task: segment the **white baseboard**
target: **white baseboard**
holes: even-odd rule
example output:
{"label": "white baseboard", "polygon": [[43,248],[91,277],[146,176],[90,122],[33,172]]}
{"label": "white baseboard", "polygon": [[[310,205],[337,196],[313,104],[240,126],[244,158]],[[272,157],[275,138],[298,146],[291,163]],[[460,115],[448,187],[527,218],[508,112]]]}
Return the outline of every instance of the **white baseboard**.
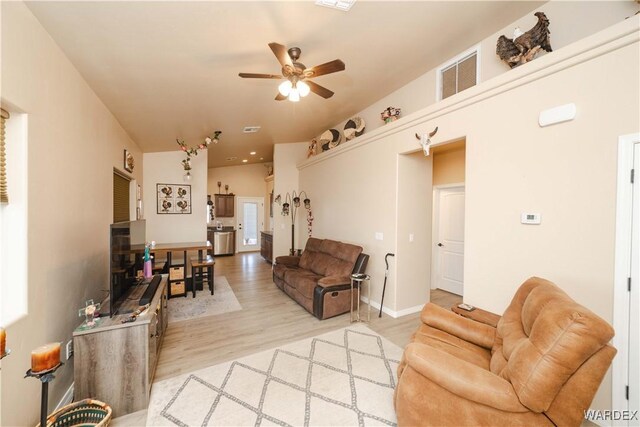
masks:
{"label": "white baseboard", "polygon": [[[423,304],[398,311],[392,310],[386,307],[383,307],[382,311],[393,318],[397,318],[401,317],[421,311],[425,304]],[[379,313],[380,308],[380,304],[377,302],[372,300],[370,304],[371,307],[376,309]],[[368,303],[368,299],[361,295],[361,301]]]}
{"label": "white baseboard", "polygon": [[60,401],[56,407],[54,411],[56,411],[64,406],[69,404],[73,401],[74,387],[74,383],[72,383],[68,390],[65,393]]}

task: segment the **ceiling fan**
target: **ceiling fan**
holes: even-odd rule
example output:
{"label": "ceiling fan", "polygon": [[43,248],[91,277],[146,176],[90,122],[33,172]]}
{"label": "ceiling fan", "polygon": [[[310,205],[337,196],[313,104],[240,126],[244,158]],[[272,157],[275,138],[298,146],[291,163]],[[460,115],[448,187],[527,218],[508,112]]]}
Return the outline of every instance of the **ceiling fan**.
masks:
{"label": "ceiling fan", "polygon": [[275,99],[279,101],[287,99],[293,102],[298,102],[300,98],[306,96],[312,92],[326,99],[332,97],[334,92],[308,79],[336,72],[342,71],[346,68],[344,62],[338,59],[319,65],[308,68],[303,64],[298,61],[301,54],[301,49],[297,47],[293,47],[288,49],[283,45],[273,42],[268,44],[282,66],[282,75],[273,74],[239,73],[239,77],[246,78],[281,79],[287,79],[277,87],[279,92]]}

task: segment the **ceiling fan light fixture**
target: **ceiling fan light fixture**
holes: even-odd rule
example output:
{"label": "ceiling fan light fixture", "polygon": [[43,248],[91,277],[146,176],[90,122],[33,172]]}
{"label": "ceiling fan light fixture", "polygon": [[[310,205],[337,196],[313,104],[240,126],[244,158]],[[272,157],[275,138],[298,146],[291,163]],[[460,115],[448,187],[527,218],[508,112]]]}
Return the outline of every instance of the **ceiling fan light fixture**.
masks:
{"label": "ceiling fan light fixture", "polygon": [[287,97],[290,93],[293,87],[292,81],[286,80],[278,86],[278,89],[281,95]]}
{"label": "ceiling fan light fixture", "polygon": [[310,92],[310,87],[305,82],[301,81],[300,80],[297,84],[297,88],[300,96],[302,97],[306,97]]}
{"label": "ceiling fan light fixture", "polygon": [[292,88],[290,92],[288,97],[289,101],[294,102],[299,102],[300,100],[300,94],[297,88]]}

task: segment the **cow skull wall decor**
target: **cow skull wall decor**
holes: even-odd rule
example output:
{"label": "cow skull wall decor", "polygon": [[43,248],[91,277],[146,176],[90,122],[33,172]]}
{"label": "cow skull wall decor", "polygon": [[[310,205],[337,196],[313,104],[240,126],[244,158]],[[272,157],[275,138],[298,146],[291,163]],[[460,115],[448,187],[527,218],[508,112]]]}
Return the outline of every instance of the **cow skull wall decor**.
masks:
{"label": "cow skull wall decor", "polygon": [[437,126],[433,131],[427,134],[427,133],[420,135],[416,133],[415,136],[419,141],[419,143],[423,150],[423,152],[425,156],[429,156],[430,152],[431,137],[435,136],[438,130]]}

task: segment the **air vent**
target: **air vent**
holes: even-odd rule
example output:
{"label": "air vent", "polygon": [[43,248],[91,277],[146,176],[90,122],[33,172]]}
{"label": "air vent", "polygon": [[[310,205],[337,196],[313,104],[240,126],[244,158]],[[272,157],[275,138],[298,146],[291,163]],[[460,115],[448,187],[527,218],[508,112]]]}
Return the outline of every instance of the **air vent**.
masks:
{"label": "air vent", "polygon": [[243,133],[257,133],[261,128],[261,126],[247,126],[243,128]]}
{"label": "air vent", "polygon": [[321,6],[332,8],[344,11],[349,11],[355,2],[355,0],[316,0],[315,4]]}
{"label": "air vent", "polygon": [[233,157],[228,157],[227,156],[226,161],[232,161],[237,160],[237,157],[235,156],[231,156]]}

